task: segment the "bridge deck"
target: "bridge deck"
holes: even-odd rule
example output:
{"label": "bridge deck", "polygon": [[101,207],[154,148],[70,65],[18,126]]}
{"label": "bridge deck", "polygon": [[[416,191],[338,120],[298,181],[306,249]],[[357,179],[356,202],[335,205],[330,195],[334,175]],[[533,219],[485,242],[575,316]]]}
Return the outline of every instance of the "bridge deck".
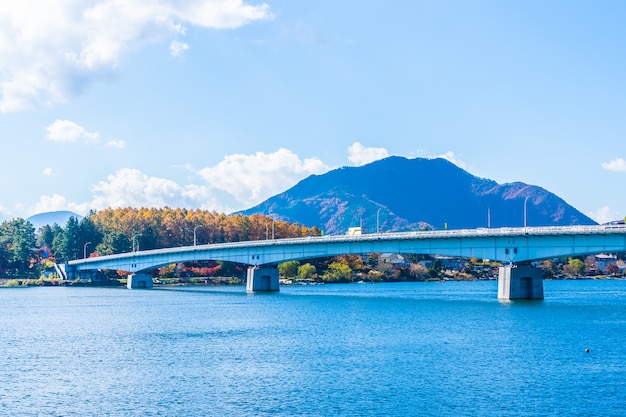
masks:
{"label": "bridge deck", "polygon": [[393,252],[483,258],[505,262],[521,262],[529,260],[597,253],[626,251],[626,225],[603,225],[594,226],[491,228],[408,232],[355,235],[338,235],[240,242],[191,246],[142,251],[70,261],[66,267],[76,270],[102,269],[121,270],[131,272],[146,271],[168,264],[201,260],[221,260],[253,265],[274,264],[289,260],[304,259],[336,255]]}

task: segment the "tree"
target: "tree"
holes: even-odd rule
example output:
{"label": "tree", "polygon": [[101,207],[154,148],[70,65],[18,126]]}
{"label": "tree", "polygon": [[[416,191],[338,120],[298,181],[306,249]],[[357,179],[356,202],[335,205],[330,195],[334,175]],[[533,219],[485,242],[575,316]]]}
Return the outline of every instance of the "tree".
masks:
{"label": "tree", "polygon": [[352,280],[352,271],[350,267],[346,263],[342,262],[332,262],[329,266],[328,270],[322,277],[323,280],[329,282],[347,282]]}
{"label": "tree", "polygon": [[568,264],[564,265],[562,269],[564,274],[572,277],[579,276],[583,275],[585,269],[585,265],[582,260],[573,258],[569,258]]}
{"label": "tree", "polygon": [[52,250],[58,260],[67,261],[82,258],[83,247],[82,245],[87,242],[82,242],[80,231],[79,222],[76,217],[71,216],[68,220],[64,229],[63,232],[55,236],[52,243]]}
{"label": "tree", "polygon": [[131,243],[127,236],[124,233],[115,231],[105,234],[101,242],[95,247],[95,251],[100,255],[108,255],[122,253],[131,251]]}
{"label": "tree", "polygon": [[359,271],[363,271],[366,267],[361,256],[352,254],[347,255],[342,255],[337,257],[337,262],[341,262],[347,264],[352,270]]}
{"label": "tree", "polygon": [[55,223],[53,226],[48,225],[44,225],[41,229],[37,238],[37,247],[41,248],[46,247],[51,250],[52,244],[56,235],[64,232],[59,225]]}
{"label": "tree", "polygon": [[3,222],[0,226],[0,245],[3,249],[0,255],[0,259],[4,257],[4,262],[6,263],[6,267],[24,271],[27,265],[30,266],[30,261],[33,257],[36,243],[34,226],[29,222],[23,219],[18,218],[10,221]]}
{"label": "tree", "polygon": [[284,262],[278,265],[279,273],[282,276],[288,278],[294,277],[298,275],[299,265],[300,267],[300,263],[301,262],[293,260],[295,261],[290,261]]}
{"label": "tree", "polygon": [[416,279],[421,280],[428,276],[428,269],[422,265],[417,263],[413,263],[415,264],[411,264],[410,273],[410,275],[414,277]]}
{"label": "tree", "polygon": [[543,272],[542,271],[543,277],[544,279],[548,278],[552,278],[557,271],[556,265],[555,265],[553,261],[549,260],[543,260],[540,265],[539,267]]}
{"label": "tree", "polygon": [[298,278],[303,279],[310,279],[314,278],[317,272],[316,267],[310,264],[311,263],[306,263],[304,264],[299,266],[297,274]]}
{"label": "tree", "polygon": [[378,255],[376,254],[371,254],[367,257],[366,264],[367,266],[372,269],[377,267],[378,263]]}
{"label": "tree", "polygon": [[102,239],[102,233],[97,228],[91,217],[96,213],[92,210],[87,216],[83,217],[79,223],[79,231],[78,236],[82,245],[80,255],[88,257],[100,243]]}
{"label": "tree", "polygon": [[615,263],[611,263],[606,266],[606,272],[611,275],[615,275],[619,273],[619,268],[617,264]]}

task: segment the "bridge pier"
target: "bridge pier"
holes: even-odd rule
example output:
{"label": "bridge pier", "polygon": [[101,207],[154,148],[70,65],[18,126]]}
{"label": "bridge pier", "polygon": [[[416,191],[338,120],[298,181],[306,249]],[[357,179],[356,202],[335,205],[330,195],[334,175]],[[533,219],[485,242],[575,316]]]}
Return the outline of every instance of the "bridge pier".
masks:
{"label": "bridge pier", "polygon": [[543,279],[541,270],[530,266],[505,266],[499,268],[498,285],[498,299],[502,300],[525,299],[544,299],[543,288]]}
{"label": "bridge pier", "polygon": [[279,273],[277,267],[249,267],[247,271],[247,284],[246,286],[247,292],[268,291],[279,291]]}
{"label": "bridge pier", "polygon": [[149,274],[137,274],[133,273],[133,274],[128,275],[127,286],[128,289],[151,288],[153,287],[153,277]]}

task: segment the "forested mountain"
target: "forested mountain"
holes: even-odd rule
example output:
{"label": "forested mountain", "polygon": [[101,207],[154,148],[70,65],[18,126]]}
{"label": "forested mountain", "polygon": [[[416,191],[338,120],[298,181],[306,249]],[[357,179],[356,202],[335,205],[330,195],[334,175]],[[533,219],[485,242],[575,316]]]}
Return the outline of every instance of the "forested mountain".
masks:
{"label": "forested mountain", "polygon": [[441,229],[445,228],[508,227],[523,226],[525,210],[527,226],[590,225],[597,223],[557,196],[540,187],[519,182],[504,184],[474,176],[444,159],[390,157],[359,167],[345,167],[320,175],[312,175],[288,190],[271,198],[256,206],[241,212],[246,215],[257,213],[275,217],[282,220],[319,227],[329,234],[344,234],[349,227],[362,226],[371,232],[376,231],[377,224],[381,231],[402,231],[428,228]]}

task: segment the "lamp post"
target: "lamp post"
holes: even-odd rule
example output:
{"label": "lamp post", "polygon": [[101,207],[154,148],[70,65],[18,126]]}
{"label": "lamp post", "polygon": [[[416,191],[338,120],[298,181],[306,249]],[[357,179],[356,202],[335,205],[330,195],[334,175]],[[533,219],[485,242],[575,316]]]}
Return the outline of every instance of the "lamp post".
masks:
{"label": "lamp post", "polygon": [[382,207],[377,210],[376,225],[376,232],[377,234],[380,233],[379,224],[379,220],[380,212],[382,208]]}
{"label": "lamp post", "polygon": [[524,228],[528,227],[527,226],[527,202],[530,197],[526,197],[524,201]]}
{"label": "lamp post", "polygon": [[198,225],[194,227],[193,232],[193,237],[194,237],[193,241],[193,245],[196,246],[197,242],[196,235],[196,230],[201,227],[202,227],[202,225]]}
{"label": "lamp post", "polygon": [[137,237],[142,235],[134,235],[132,236],[133,252],[138,251],[139,251],[139,243]]}
{"label": "lamp post", "polygon": [[90,242],[88,242],[84,244],[83,257],[83,259],[85,259],[87,255],[87,246],[92,243]]}

